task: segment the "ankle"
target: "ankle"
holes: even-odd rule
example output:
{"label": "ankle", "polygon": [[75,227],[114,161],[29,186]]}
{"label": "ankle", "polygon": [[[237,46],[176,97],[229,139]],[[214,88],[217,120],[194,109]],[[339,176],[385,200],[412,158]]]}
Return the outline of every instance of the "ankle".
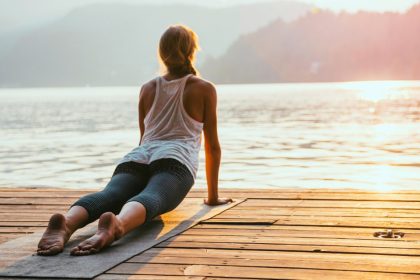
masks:
{"label": "ankle", "polygon": [[76,229],[66,222],[65,227],[65,231],[69,238],[76,230]]}
{"label": "ankle", "polygon": [[64,215],[66,223],[67,229],[68,229],[70,234],[74,233],[77,229],[81,228],[87,224],[89,220],[89,214],[85,208],[80,206],[75,206],[71,207],[68,212]]}
{"label": "ankle", "polygon": [[123,221],[117,216],[114,217],[116,217],[115,222],[116,220],[115,231],[115,240],[117,240],[124,236],[126,232]]}
{"label": "ankle", "polygon": [[[81,223],[77,221],[77,218],[70,216],[64,215],[65,219],[66,230],[70,235],[74,233],[77,229],[81,228],[87,223]],[[76,223],[75,221],[76,219]]]}
{"label": "ankle", "polygon": [[79,230],[80,226],[76,224],[74,224],[66,215],[65,217],[65,231],[69,238],[78,228]]}

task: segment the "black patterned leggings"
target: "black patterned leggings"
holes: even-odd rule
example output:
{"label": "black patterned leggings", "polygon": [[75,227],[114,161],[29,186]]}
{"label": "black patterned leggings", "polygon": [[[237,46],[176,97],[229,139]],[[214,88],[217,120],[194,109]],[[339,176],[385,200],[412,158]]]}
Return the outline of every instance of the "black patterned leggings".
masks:
{"label": "black patterned leggings", "polygon": [[149,165],[135,162],[128,162],[120,164],[117,166],[111,179],[104,189],[98,192],[86,195],[75,202],[72,206],[80,206],[86,209],[89,215],[89,223],[99,218],[101,214],[108,212],[119,213],[124,204],[130,201],[136,201],[142,204],[146,209],[146,223],[155,217],[174,209],[182,202],[194,183],[193,177],[185,165],[177,160],[169,158],[154,160]]}

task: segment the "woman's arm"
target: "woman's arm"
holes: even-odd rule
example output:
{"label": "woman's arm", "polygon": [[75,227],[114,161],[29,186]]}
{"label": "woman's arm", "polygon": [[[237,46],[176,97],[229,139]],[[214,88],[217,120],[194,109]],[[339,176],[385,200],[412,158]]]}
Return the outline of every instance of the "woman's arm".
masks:
{"label": "woman's arm", "polygon": [[217,94],[214,86],[210,84],[205,92],[204,113],[204,124],[203,128],[204,136],[206,175],[208,191],[208,198],[204,202],[209,205],[218,205],[232,202],[232,199],[228,198],[219,198],[218,193],[218,180],[221,157],[221,149],[218,137],[217,128]]}

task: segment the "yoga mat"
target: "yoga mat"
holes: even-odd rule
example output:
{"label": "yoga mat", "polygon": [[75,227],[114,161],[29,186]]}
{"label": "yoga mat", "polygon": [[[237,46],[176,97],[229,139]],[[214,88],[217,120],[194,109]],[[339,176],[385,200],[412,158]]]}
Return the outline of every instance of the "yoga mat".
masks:
{"label": "yoga mat", "polygon": [[203,198],[186,198],[176,209],[147,224],[134,230],[98,254],[87,256],[73,256],[69,254],[71,248],[75,246],[81,241],[93,235],[96,231],[97,223],[91,224],[75,233],[66,246],[63,252],[55,256],[36,256],[37,245],[42,235],[42,231],[4,243],[0,245],[0,278],[23,277],[30,278],[91,279],[101,274],[120,263],[148,249],[161,242],[182,232],[203,220],[208,219],[230,208],[244,200],[238,200],[229,204],[211,207],[203,204]]}

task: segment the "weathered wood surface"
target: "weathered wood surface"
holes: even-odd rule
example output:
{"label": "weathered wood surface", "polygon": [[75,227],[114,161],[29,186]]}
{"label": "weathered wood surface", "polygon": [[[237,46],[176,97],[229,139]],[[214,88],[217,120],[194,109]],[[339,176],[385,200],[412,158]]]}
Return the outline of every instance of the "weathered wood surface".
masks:
{"label": "weathered wood surface", "polygon": [[[120,264],[95,279],[174,279],[206,280],[273,279],[420,279],[420,191],[412,190],[379,193],[360,190],[322,189],[296,189],[260,190],[222,189],[220,195],[247,200],[232,208],[179,234]],[[0,193],[0,243],[43,229],[51,213],[57,211],[64,212],[75,199],[94,190],[40,189],[13,189],[1,188]],[[405,232],[402,239],[382,239],[374,237],[373,232],[389,229]],[[187,197],[204,199],[206,192],[202,189],[193,189]]]}

